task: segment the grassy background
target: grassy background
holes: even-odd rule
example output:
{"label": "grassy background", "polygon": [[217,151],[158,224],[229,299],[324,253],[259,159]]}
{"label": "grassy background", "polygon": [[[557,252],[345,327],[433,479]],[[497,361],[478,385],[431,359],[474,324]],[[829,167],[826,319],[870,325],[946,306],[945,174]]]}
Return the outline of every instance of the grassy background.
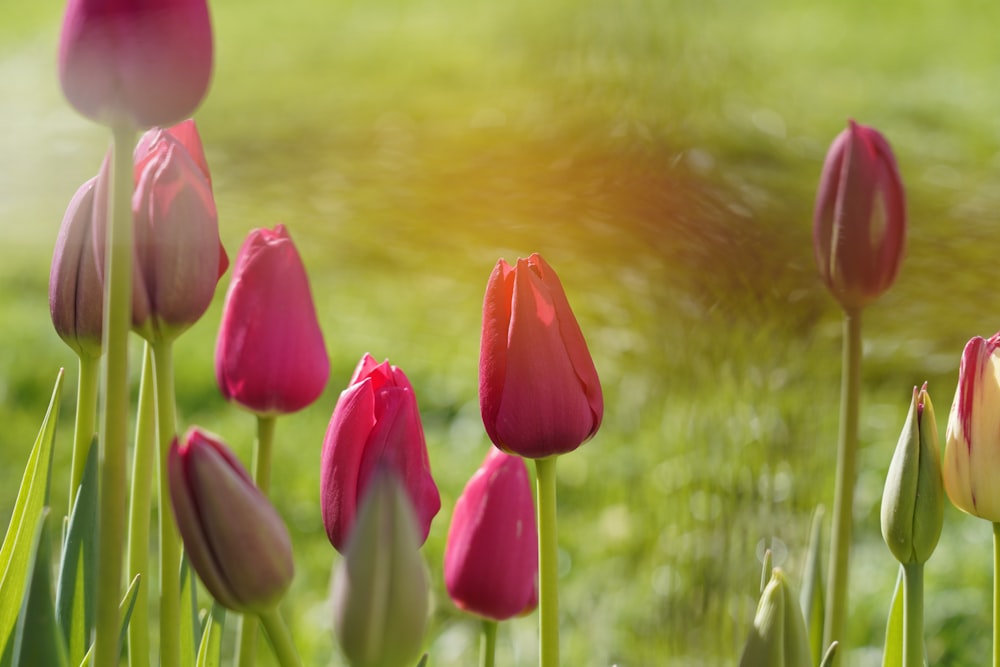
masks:
{"label": "grassy background", "polygon": [[[857,495],[849,664],[878,665],[885,613],[896,570],[877,529],[881,486],[914,384],[929,380],[942,435],[964,341],[1000,329],[996,295],[1000,166],[1000,49],[994,35],[1000,7],[984,0],[863,3],[695,0],[371,0],[214,1],[217,65],[212,90],[197,116],[213,173],[224,243],[232,256],[250,228],[286,222],[307,263],[333,364],[329,389],[315,406],[278,423],[274,496],[294,535],[299,571],[286,609],[306,665],[340,665],[325,604],[334,553],[325,540],[317,507],[319,450],[330,411],[362,352],[389,358],[407,372],[417,390],[443,506],[424,549],[435,584],[432,665],[468,665],[476,659],[476,624],[453,611],[441,586],[440,565],[451,507],[488,446],[478,415],[476,377],[481,293],[494,262],[540,251],[561,275],[606,385],[606,420],[596,439],[559,463],[563,660],[573,665],[703,665],[735,662],[754,610],[763,544],[775,548],[776,562],[798,576],[812,507],[831,502],[839,379],[840,316],[816,277],[810,242],[811,205],[825,148],[850,117],[882,129],[894,146],[907,187],[910,228],[907,259],[895,288],[866,313],[861,471]],[[76,116],[61,98],[54,62],[62,3],[47,1],[4,10],[0,30],[0,286],[0,512],[7,514],[58,366],[75,382],[75,361],[51,330],[46,309],[47,266],[68,197],[96,170],[106,145],[105,132]],[[940,665],[984,664],[989,651],[990,563],[989,526],[948,508],[942,545],[927,567],[928,661]],[[212,374],[212,352],[224,285],[208,315],[176,344],[180,422],[216,430],[246,457],[253,435],[253,419],[220,401]],[[535,616],[510,622],[500,633],[501,665],[535,662]],[[58,446],[53,504],[65,505],[73,392],[67,391]]]}

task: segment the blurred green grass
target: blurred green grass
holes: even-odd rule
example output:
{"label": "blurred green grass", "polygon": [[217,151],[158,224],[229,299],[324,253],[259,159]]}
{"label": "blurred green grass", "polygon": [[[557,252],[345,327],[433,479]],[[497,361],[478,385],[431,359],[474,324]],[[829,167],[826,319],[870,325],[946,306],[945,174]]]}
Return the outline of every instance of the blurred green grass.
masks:
{"label": "blurred green grass", "polygon": [[[357,359],[367,350],[405,368],[418,392],[443,505],[424,550],[435,582],[434,626],[428,644],[434,665],[466,665],[476,658],[476,624],[454,613],[441,586],[440,564],[451,506],[488,447],[479,421],[476,385],[480,299],[495,259],[540,251],[561,274],[606,386],[607,416],[598,437],[560,462],[563,653],[567,665],[731,664],[738,655],[756,602],[759,549],[767,543],[794,577],[800,569],[812,507],[831,500],[839,377],[839,317],[816,277],[809,238],[812,201],[824,151],[849,116],[882,129],[893,144],[907,185],[910,219],[909,254],[895,288],[866,313],[864,391],[851,616],[852,665],[876,664],[895,567],[877,529],[881,485],[914,385],[928,379],[943,430],[964,341],[1000,328],[994,300],[1000,172],[996,25],[1000,8],[986,1],[862,3],[611,0],[414,1],[222,0],[212,3],[218,50],[213,88],[197,116],[213,173],[224,241],[232,256],[250,228],[286,222],[308,265],[332,360],[331,386],[315,407],[278,423],[274,495],[297,543],[298,573],[287,611],[306,664],[340,664],[324,603],[335,554],[324,539],[317,504],[319,450],[327,418]],[[54,65],[61,4],[46,2],[6,10],[0,25],[0,414],[0,508],[5,518],[58,366],[76,363],[51,331],[45,305],[48,261],[63,208],[79,183],[95,172],[107,141],[103,132],[72,113],[61,97]],[[989,527],[949,508],[940,550],[927,566],[929,662],[940,665],[982,664],[989,648]],[[254,422],[217,396],[211,358],[224,284],[210,313],[176,344],[180,421],[218,431],[246,457]],[[501,630],[501,662],[534,663],[535,617]],[[57,509],[65,504],[72,392],[66,392],[52,498]]]}

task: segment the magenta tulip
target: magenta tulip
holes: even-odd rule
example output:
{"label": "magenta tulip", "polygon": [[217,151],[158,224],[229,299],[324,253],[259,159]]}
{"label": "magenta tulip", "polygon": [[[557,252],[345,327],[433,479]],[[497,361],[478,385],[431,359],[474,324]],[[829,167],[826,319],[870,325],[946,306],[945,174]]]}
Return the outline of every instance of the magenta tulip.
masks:
{"label": "magenta tulip", "polygon": [[79,355],[99,357],[102,351],[103,290],[91,241],[94,207],[93,206],[96,177],[83,184],[70,201],[57,238],[50,275],[49,290],[50,312],[55,329],[62,339]]}
{"label": "magenta tulip", "polygon": [[216,378],[221,391],[225,397],[260,415],[274,415],[298,411],[314,402],[325,388],[329,374],[329,361],[313,302],[305,269],[298,253],[285,227],[279,223],[274,230],[258,229],[251,232],[239,251],[225,302],[215,355]]}
{"label": "magenta tulip", "polygon": [[321,467],[321,509],[328,537],[336,549],[342,552],[351,531],[359,503],[376,468],[383,465],[394,471],[407,491],[417,517],[421,544],[426,540],[432,520],[440,508],[440,497],[431,473],[426,445],[413,388],[403,371],[387,362],[379,363],[366,353],[359,363],[346,390],[341,393],[327,430],[323,445]]}
{"label": "magenta tulip", "polygon": [[459,608],[486,618],[500,621],[534,610],[538,600],[538,539],[530,479],[523,459],[492,448],[483,464],[470,480],[455,505],[444,556],[444,575],[446,587],[451,598]]}
{"label": "magenta tulip", "polygon": [[543,458],[572,451],[595,434],[600,425],[603,414],[603,399],[599,379],[584,338],[556,274],[538,254],[519,260],[514,268],[500,259],[489,279],[484,300],[479,379],[480,401],[483,421],[489,437],[502,450],[530,458]]}
{"label": "magenta tulip", "polygon": [[822,279],[844,309],[857,310],[872,302],[892,285],[898,273],[905,247],[906,221],[904,190],[893,153],[886,139],[876,130],[850,121],[849,126],[833,142],[826,157],[815,203],[813,235],[815,255]]}
{"label": "magenta tulip", "polygon": [[232,610],[258,612],[272,608],[282,597],[292,581],[294,570],[290,538],[286,527],[276,510],[258,488],[234,454],[218,439],[197,429],[191,429],[180,447],[175,440],[169,453],[168,465],[170,494],[177,523],[189,560],[208,590],[219,603]]}
{"label": "magenta tulip", "polygon": [[125,124],[135,128],[169,125],[190,115],[205,97],[211,76],[213,55],[212,33],[206,0],[69,0],[65,13],[59,49],[59,73],[64,93],[69,101],[82,115],[107,125]]}

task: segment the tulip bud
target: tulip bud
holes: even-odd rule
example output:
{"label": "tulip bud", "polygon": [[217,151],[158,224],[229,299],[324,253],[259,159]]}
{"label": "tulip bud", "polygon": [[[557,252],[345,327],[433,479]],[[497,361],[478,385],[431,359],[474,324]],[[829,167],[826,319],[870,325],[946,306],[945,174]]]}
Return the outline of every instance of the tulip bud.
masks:
{"label": "tulip bud", "polygon": [[358,514],[356,526],[348,541],[344,559],[339,564],[334,575],[332,595],[335,631],[343,652],[353,667],[413,667],[419,654],[427,624],[429,583],[425,565],[420,555],[416,519],[406,491],[390,469],[379,468],[368,486]]}
{"label": "tulip bud", "polygon": [[379,365],[370,354],[365,354],[359,363],[346,390],[341,393],[331,418],[323,444],[321,466],[321,503],[323,519],[329,539],[337,551],[342,551],[351,531],[358,504],[364,496],[373,472],[382,465],[396,473],[407,492],[417,518],[418,534],[421,544],[426,540],[432,520],[440,508],[440,497],[431,473],[425,440],[413,388],[403,371],[385,361]]}
{"label": "tulip bud", "polygon": [[761,595],[750,634],[739,663],[740,667],[811,667],[812,662],[804,618],[791,586],[780,568],[773,568],[770,580]]}
{"label": "tulip bud", "polygon": [[168,463],[170,493],[177,525],[192,565],[209,591],[220,604],[235,611],[260,613],[276,605],[291,583],[294,572],[290,538],[286,527],[276,510],[257,487],[237,458],[216,438],[197,429],[191,429],[180,448],[175,440],[170,449]]}
{"label": "tulip bud", "polygon": [[849,121],[849,127],[835,139],[828,152],[819,185],[815,207],[813,232],[814,250],[822,279],[842,307],[849,310],[859,309],[873,301],[892,285],[898,272],[905,245],[906,218],[903,186],[891,147],[877,130]]}
{"label": "tulip bud", "polygon": [[59,72],[64,94],[77,111],[97,122],[110,125],[124,123],[136,128],[168,125],[189,116],[201,102],[207,90],[212,70],[212,33],[206,0],[148,0],[141,2],[122,0],[69,0],[64,18],[59,51]]}
{"label": "tulip bud", "polygon": [[50,275],[49,290],[49,303],[52,320],[57,333],[77,354],[98,358],[102,353],[103,290],[90,238],[93,221],[95,177],[83,184],[70,201],[57,238]]}
{"label": "tulip bud", "polygon": [[524,460],[491,447],[483,464],[470,480],[455,505],[444,556],[444,574],[446,587],[451,598],[460,609],[499,621],[530,612],[538,605],[538,539],[530,479]]}
{"label": "tulip bud", "polygon": [[223,396],[258,414],[271,415],[295,412],[309,405],[319,397],[326,385],[329,374],[329,362],[304,266],[284,225],[278,224],[274,230],[260,229],[252,231],[239,250],[225,302],[215,353],[216,378]]}
{"label": "tulip bud", "polygon": [[996,483],[1000,470],[1000,348],[1000,332],[988,340],[978,337],[971,339],[965,347],[960,365],[958,383],[948,422],[943,467],[944,487],[951,502],[964,512],[995,522],[1000,522],[1000,486]]}
{"label": "tulip bud", "polygon": [[925,384],[919,391],[914,387],[910,409],[890,464],[881,504],[881,524],[883,537],[891,552],[902,564],[926,562],[935,549],[941,532],[943,520],[943,491],[937,428],[932,405]]}
{"label": "tulip bud", "polygon": [[483,421],[489,437],[502,450],[530,458],[543,458],[572,451],[596,433],[603,416],[603,400],[599,379],[584,338],[556,274],[537,253],[526,259],[519,259],[513,268],[501,259],[490,276],[484,300],[479,379],[480,402]]}

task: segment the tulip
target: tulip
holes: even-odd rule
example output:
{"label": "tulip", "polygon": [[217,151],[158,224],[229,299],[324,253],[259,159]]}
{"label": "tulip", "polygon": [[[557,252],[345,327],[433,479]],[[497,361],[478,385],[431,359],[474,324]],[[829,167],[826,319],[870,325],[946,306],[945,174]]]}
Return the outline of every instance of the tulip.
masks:
{"label": "tulip", "polygon": [[394,471],[407,491],[416,514],[420,543],[425,542],[433,518],[440,508],[440,497],[431,473],[426,445],[413,388],[403,371],[385,361],[379,365],[370,354],[365,354],[356,368],[349,385],[341,394],[332,415],[324,441],[321,464],[321,503],[323,519],[329,539],[337,551],[342,551],[352,529],[358,504],[364,496],[373,472],[381,465]]}
{"label": "tulip", "polygon": [[406,491],[390,468],[381,467],[375,473],[365,493],[357,518],[357,525],[347,543],[344,559],[339,564],[334,575],[332,595],[334,629],[342,650],[353,667],[413,667],[420,650],[427,623],[429,586],[426,567],[419,553],[420,543],[417,532],[417,520]]}
{"label": "tulip", "polygon": [[215,353],[216,378],[223,396],[260,415],[274,415],[298,411],[315,401],[325,388],[329,373],[329,361],[313,302],[306,272],[298,253],[284,225],[278,224],[274,230],[258,229],[251,232],[239,251],[225,302]]}
{"label": "tulip", "polygon": [[901,564],[925,562],[934,551],[941,533],[943,520],[943,492],[937,426],[930,398],[925,385],[919,391],[914,387],[910,409],[890,464],[881,504],[881,524],[883,537],[890,550]]}
{"label": "tulip", "polygon": [[90,238],[93,221],[95,177],[83,184],[71,199],[58,234],[50,273],[49,292],[49,307],[54,327],[61,338],[80,356],[99,357],[102,351],[103,290]]}
{"label": "tulip", "polygon": [[958,384],[948,421],[943,469],[944,487],[951,502],[963,511],[995,523],[1000,521],[1000,487],[995,483],[1000,470],[1000,362],[1000,332],[988,340],[978,337],[971,339],[965,347],[960,364]]}
{"label": "tulip", "polygon": [[499,259],[488,283],[484,300],[479,379],[480,402],[483,421],[489,437],[502,450],[530,458],[543,458],[572,451],[596,433],[603,417],[603,400],[599,379],[585,341],[556,274],[538,254],[519,260],[514,267]]}
{"label": "tulip", "polygon": [[215,437],[192,427],[180,447],[175,440],[170,450],[168,464],[170,494],[178,527],[192,565],[213,597],[221,604],[235,611],[261,613],[274,607],[290,585],[294,572],[290,538],[285,525],[275,509],[255,485],[235,455]]}
{"label": "tulip", "polygon": [[774,568],[769,581],[761,594],[752,628],[739,663],[740,667],[808,667],[813,664],[810,652],[805,622],[795,595],[781,568]]}
{"label": "tulip", "polygon": [[211,75],[213,53],[211,25],[206,0],[69,0],[64,18],[59,50],[59,74],[64,94],[79,113],[100,123],[143,128],[174,123],[190,115],[200,103],[206,93]]}
{"label": "tulip", "polygon": [[470,480],[455,505],[444,556],[444,574],[446,587],[451,598],[460,609],[497,621],[529,612],[536,607],[538,598],[538,540],[530,478],[523,459],[491,447],[484,463]]}
{"label": "tulip", "polygon": [[834,140],[826,157],[815,203],[813,235],[815,255],[822,279],[838,302],[847,310],[857,310],[872,302],[892,285],[898,272],[904,249],[906,229],[906,218],[903,186],[891,147],[877,130],[849,121],[849,127]]}

